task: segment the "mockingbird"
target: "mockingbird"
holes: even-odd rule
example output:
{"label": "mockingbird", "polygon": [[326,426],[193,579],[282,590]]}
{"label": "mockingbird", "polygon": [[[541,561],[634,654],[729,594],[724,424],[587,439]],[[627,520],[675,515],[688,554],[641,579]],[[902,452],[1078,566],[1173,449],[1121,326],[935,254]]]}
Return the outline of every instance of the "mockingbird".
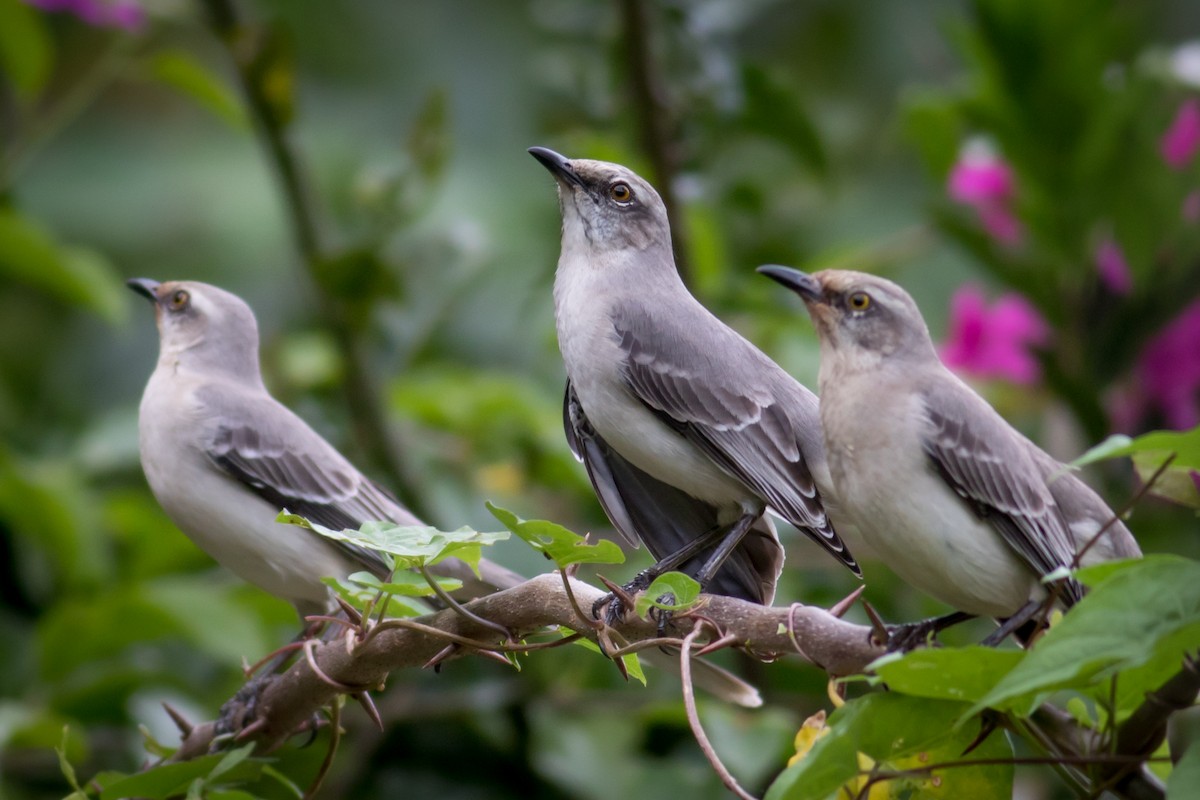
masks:
{"label": "mockingbird", "polygon": [[[1049,597],[1042,578],[1059,569],[1111,559],[1141,556],[1135,540],[1100,497],[1065,467],[1015,430],[985,401],[940,362],[916,303],[903,289],[888,280],[852,271],[829,270],[810,275],[784,267],[768,266],[758,270],[802,296],[821,342],[821,417],[831,476],[840,496],[855,498],[845,509],[863,537],[903,580],[963,612],[943,619],[950,622],[977,614],[1008,620],[987,640],[993,644],[1031,619]],[[1050,584],[1067,608],[1082,596],[1082,586],[1068,578]],[[904,632],[921,636],[945,626],[936,622]]]}
{"label": "mockingbird", "polygon": [[[160,357],[143,395],[139,411],[140,456],[149,487],[169,517],[204,551],[244,580],[294,604],[301,616],[326,613],[332,597],[320,578],[365,570],[385,579],[388,568],[380,554],[274,521],[282,507],[332,529],[359,528],[365,521],[382,520],[404,525],[423,525],[387,491],[364,476],[330,444],[266,391],[259,368],[257,323],[249,306],[237,296],[209,284],[184,281],[162,283],[136,278],[127,285],[153,302],[160,339]],[[464,562],[453,558],[433,569],[464,581],[463,594],[473,596],[521,583],[521,577],[491,562],[481,562],[481,582]]]}
{"label": "mockingbird", "polygon": [[817,398],[742,337],[718,320],[687,291],[675,267],[665,207],[653,187],[628,169],[611,163],[569,159],[544,147],[528,151],[556,177],[563,221],[561,248],[554,285],[557,333],[568,377],[564,402],[564,422],[569,445],[585,465],[600,502],[617,531],[634,547],[641,539],[658,561],[630,585],[640,590],[659,572],[677,568],[694,575],[708,591],[770,605],[784,556],[767,508],[785,518],[861,577],[858,567],[829,520],[829,479],[820,438]]}

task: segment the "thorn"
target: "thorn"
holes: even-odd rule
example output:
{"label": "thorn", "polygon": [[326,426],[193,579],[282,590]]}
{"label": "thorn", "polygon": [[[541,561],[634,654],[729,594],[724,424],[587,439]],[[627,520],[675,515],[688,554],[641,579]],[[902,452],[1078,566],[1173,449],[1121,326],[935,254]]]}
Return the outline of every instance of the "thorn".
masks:
{"label": "thorn", "polygon": [[605,577],[597,574],[597,577],[613,595],[615,599],[620,600],[625,610],[629,611],[633,610],[636,605],[636,600],[624,587],[614,583]]}
{"label": "thorn", "polygon": [[982,716],[981,730],[975,738],[963,751],[960,757],[965,757],[983,743],[999,726],[999,720],[997,716],[989,710],[985,710]]}
{"label": "thorn", "polygon": [[361,624],[362,618],[361,613],[341,597],[337,595],[336,600],[339,606],[353,624],[357,625]]}
{"label": "thorn", "polygon": [[183,738],[189,737],[194,729],[194,725],[185,718],[182,713],[166,702],[162,702],[162,706],[180,732]]}
{"label": "thorn", "polygon": [[234,741],[240,742],[250,737],[262,729],[266,727],[266,718],[259,718],[240,730],[234,737]]}
{"label": "thorn", "polygon": [[378,710],[373,700],[368,692],[365,691],[354,696],[381,732],[385,730],[383,723]]}
{"label": "thorn", "polygon": [[875,642],[881,646],[886,646],[890,638],[887,626],[878,613],[868,601],[863,600],[862,605],[872,624],[872,637]]}
{"label": "thorn", "polygon": [[847,612],[865,591],[866,587],[863,583],[844,598],[836,603],[829,609],[829,613],[835,617],[840,618]]}
{"label": "thorn", "polygon": [[618,671],[627,683],[629,680],[629,676],[627,668],[623,658],[612,658],[611,660],[615,665]]}
{"label": "thorn", "polygon": [[436,671],[440,672],[440,666],[443,661],[457,650],[460,646],[456,643],[451,642],[427,661],[422,667],[424,669],[433,667]]}
{"label": "thorn", "polygon": [[483,649],[476,651],[478,655],[489,658],[505,665],[512,668],[513,664],[506,656],[496,651]]}

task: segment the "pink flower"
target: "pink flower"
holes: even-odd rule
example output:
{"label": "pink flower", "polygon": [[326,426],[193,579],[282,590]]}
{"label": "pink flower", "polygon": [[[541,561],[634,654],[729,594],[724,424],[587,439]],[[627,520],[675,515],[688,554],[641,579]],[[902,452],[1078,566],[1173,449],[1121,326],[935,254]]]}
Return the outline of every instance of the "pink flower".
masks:
{"label": "pink flower", "polygon": [[1119,245],[1111,235],[1106,235],[1096,248],[1094,255],[1094,262],[1101,281],[1113,295],[1126,296],[1130,294],[1133,288],[1133,278],[1127,262]]}
{"label": "pink flower", "polygon": [[1196,300],[1149,341],[1143,349],[1135,369],[1135,374],[1142,393],[1150,405],[1161,411],[1166,424],[1174,429],[1185,430],[1200,424],[1200,300]]}
{"label": "pink flower", "polygon": [[1049,327],[1033,306],[1021,295],[1010,293],[1002,295],[990,310],[982,292],[977,286],[967,285],[957,290],[951,300],[951,311],[948,337],[941,349],[941,359],[952,369],[980,378],[1001,378],[1020,384],[1034,384],[1040,377],[1040,365],[1030,350],[1046,343],[1049,336]]}
{"label": "pink flower", "polygon": [[1173,121],[1162,137],[1160,143],[1160,152],[1165,162],[1174,170],[1182,170],[1189,164],[1200,145],[1200,102],[1195,98],[1189,98],[1180,107]]}
{"label": "pink flower", "polygon": [[63,12],[71,14],[87,24],[98,27],[107,27],[120,28],[131,32],[141,29],[145,23],[145,13],[138,0],[23,0],[28,4],[49,12]]}
{"label": "pink flower", "polygon": [[1003,245],[1014,246],[1020,243],[1024,231],[1012,208],[1012,202],[1015,196],[1015,181],[1010,167],[995,154],[981,147],[968,143],[959,159],[950,171],[947,181],[947,193],[954,200],[974,208],[985,231],[994,239]]}
{"label": "pink flower", "polygon": [[1195,223],[1200,221],[1200,190],[1193,190],[1184,199],[1181,210],[1181,215],[1184,221],[1191,223]]}

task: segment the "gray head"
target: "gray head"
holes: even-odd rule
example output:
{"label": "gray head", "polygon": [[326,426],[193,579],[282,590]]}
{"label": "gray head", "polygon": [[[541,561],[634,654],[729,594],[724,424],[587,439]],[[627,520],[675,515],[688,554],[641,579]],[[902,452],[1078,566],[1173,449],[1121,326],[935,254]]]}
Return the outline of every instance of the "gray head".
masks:
{"label": "gray head", "polygon": [[860,272],[841,270],[826,270],[810,275],[787,267],[765,266],[757,270],[796,292],[805,302],[821,342],[823,350],[846,359],[852,357],[864,366],[876,365],[887,359],[903,358],[907,361],[937,360],[937,356],[921,313],[910,295],[892,281]]}
{"label": "gray head", "polygon": [[533,147],[528,151],[553,174],[557,182],[563,221],[563,251],[592,255],[634,253],[657,249],[665,251],[667,264],[672,264],[669,225],[665,207],[659,195],[649,183],[627,168],[608,162],[568,158],[547,148]]}
{"label": "gray head", "polygon": [[211,374],[218,374],[261,385],[261,376],[258,358],[258,333],[256,320],[250,308],[241,298],[212,285],[190,281],[159,282],[145,278],[128,280],[127,286],[152,301],[160,337],[160,364],[170,362]]}

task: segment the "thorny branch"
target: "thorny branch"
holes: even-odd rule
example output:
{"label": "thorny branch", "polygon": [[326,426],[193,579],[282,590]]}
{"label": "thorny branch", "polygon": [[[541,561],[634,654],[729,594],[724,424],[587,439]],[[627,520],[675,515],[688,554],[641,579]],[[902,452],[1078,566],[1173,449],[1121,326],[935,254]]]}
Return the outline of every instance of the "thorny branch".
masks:
{"label": "thorny branch", "polygon": [[[391,671],[422,666],[446,649],[447,642],[493,643],[496,651],[508,650],[494,631],[473,621],[453,609],[448,609],[393,627],[390,620],[371,629],[371,635],[354,645],[341,636],[308,646],[306,654],[286,672],[267,682],[256,700],[253,735],[244,739],[256,741],[264,752],[279,746],[317,711],[343,693],[381,686]],[[839,619],[823,609],[809,606],[770,608],[732,598],[705,595],[692,613],[700,613],[752,653],[765,657],[794,652],[791,636],[803,643],[805,655],[835,675],[857,673],[883,652],[869,641],[869,628]],[[510,589],[463,604],[467,610],[523,636],[557,624],[575,630],[579,625],[577,612],[558,573],[547,573]],[[186,760],[208,752],[215,738],[215,722],[191,726],[173,760]],[[630,618],[612,630],[626,640],[637,643],[658,636],[655,622]],[[603,596],[601,590],[571,578],[569,586],[579,605],[586,608]],[[462,645],[445,657],[446,661],[480,651]],[[693,622],[681,613],[672,633],[684,633]],[[598,631],[586,627],[578,633],[595,641]],[[237,716],[238,709],[226,709],[227,716]],[[246,698],[236,698],[227,705],[247,702]]]}

